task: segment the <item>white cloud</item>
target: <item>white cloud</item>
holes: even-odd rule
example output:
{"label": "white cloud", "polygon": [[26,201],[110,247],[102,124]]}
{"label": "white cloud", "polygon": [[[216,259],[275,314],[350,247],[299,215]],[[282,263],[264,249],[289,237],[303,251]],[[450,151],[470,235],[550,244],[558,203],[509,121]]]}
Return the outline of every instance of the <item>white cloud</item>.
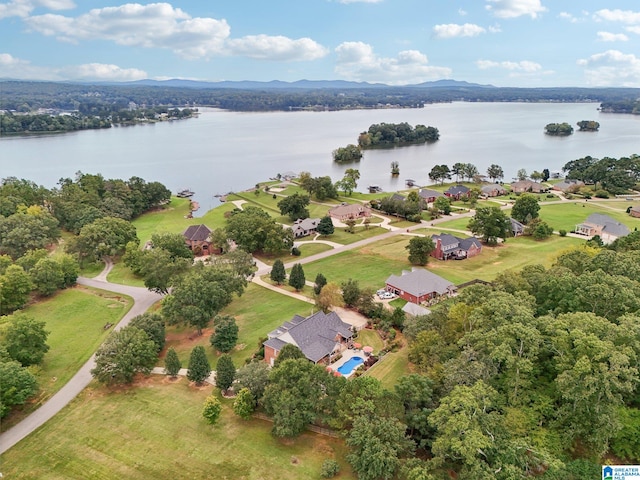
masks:
{"label": "white cloud", "polygon": [[433,29],[436,38],[446,39],[460,37],[473,37],[481,34],[486,33],[486,29],[474,24],[466,23],[462,25],[456,24],[445,24],[435,25]]}
{"label": "white cloud", "polygon": [[624,28],[629,32],[636,34],[640,34],[640,26],[629,26]]}
{"label": "white cloud", "polygon": [[458,14],[461,16],[465,16],[469,13],[467,11],[461,8],[458,9]]}
{"label": "white cloud", "polygon": [[13,17],[26,17],[35,9],[39,7],[45,8],[51,10],[62,10],[75,8],[75,3],[71,0],[13,0],[6,3],[0,3],[0,18]]}
{"label": "white cloud", "polygon": [[584,73],[588,84],[596,86],[613,86],[636,87],[640,87],[640,59],[633,54],[625,54],[617,50],[608,50],[608,51],[592,55],[586,59],[581,59],[577,61],[578,65],[585,67]]}
{"label": "white cloud", "polygon": [[60,40],[75,43],[86,40],[105,40],[126,46],[168,49],[187,59],[209,58],[213,56],[240,55],[268,60],[314,60],[327,54],[326,49],[309,38],[291,39],[281,36],[254,35],[236,39],[230,39],[230,27],[226,20],[201,17],[192,17],[182,10],[167,3],[156,3],[146,5],[132,4],[94,9],[75,18],[52,14],[29,17],[25,21],[33,30],[48,36],[54,36]]}
{"label": "white cloud", "polygon": [[488,27],[488,31],[491,33],[499,33],[502,31],[500,26],[497,24]]}
{"label": "white cloud", "polygon": [[328,50],[316,42],[308,38],[293,40],[283,36],[252,35],[237,39],[229,40],[227,44],[229,48],[229,54],[234,55],[242,55],[251,58],[259,59],[292,61],[303,60],[315,60],[327,56]]}
{"label": "white cloud", "polygon": [[486,69],[499,68],[511,71],[516,71],[530,73],[538,72],[542,70],[542,66],[537,63],[529,61],[521,61],[517,62],[509,61],[505,61],[499,62],[487,60],[479,60],[475,62],[477,67],[484,70]]}
{"label": "white cloud", "polygon": [[90,80],[113,81],[133,81],[148,78],[147,72],[139,69],[124,69],[116,65],[110,64],[90,63],[77,66],[62,68],[59,73],[66,78],[77,80]]}
{"label": "white cloud", "polygon": [[571,23],[577,23],[578,21],[578,19],[573,15],[567,12],[560,12],[558,15],[559,18],[569,21]]}
{"label": "white cloud", "polygon": [[489,5],[486,5],[486,9],[493,13],[493,15],[499,18],[514,18],[526,15],[530,16],[532,18],[536,18],[543,12],[547,11],[546,7],[542,6],[540,0],[486,0]]}
{"label": "white cloud", "polygon": [[640,24],[640,12],[636,12],[628,10],[624,10],[616,9],[612,10],[608,9],[603,9],[595,12],[594,17],[597,20],[601,20],[624,23],[625,24]]}
{"label": "white cloud", "polygon": [[54,68],[32,65],[29,61],[17,58],[7,53],[0,53],[0,71],[3,78],[13,78],[27,80],[50,80],[54,81],[67,80],[129,81],[143,79],[148,77],[147,73],[143,70],[132,68],[122,68],[116,65],[111,65],[96,63],[91,63],[82,65]]}
{"label": "white cloud", "polygon": [[429,66],[427,56],[416,50],[410,50],[399,52],[396,58],[380,57],[375,54],[371,46],[362,42],[344,42],[335,49],[337,60],[335,70],[342,78],[359,81],[379,82],[398,85],[423,82],[429,80],[446,78],[450,77],[452,72],[449,67]]}
{"label": "white cloud", "polygon": [[611,32],[598,31],[597,36],[599,41],[608,42],[624,41],[628,41],[629,39],[627,35],[620,33],[621,34],[609,33]]}

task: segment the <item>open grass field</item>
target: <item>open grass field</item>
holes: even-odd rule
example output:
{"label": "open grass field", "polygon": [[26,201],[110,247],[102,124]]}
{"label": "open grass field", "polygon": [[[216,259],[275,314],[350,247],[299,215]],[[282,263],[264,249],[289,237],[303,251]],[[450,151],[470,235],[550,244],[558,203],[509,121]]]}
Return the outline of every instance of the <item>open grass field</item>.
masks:
{"label": "open grass field", "polygon": [[[240,297],[235,299],[230,306],[225,309],[222,314],[235,316],[239,331],[239,337],[237,347],[230,353],[237,368],[244,365],[245,360],[250,358],[252,354],[258,350],[259,340],[267,335],[271,331],[286,321],[290,320],[295,314],[306,315],[310,314],[312,305],[272,291],[254,284],[249,284],[244,294]],[[212,367],[215,369],[218,357],[209,343],[209,338],[212,332],[212,328],[205,329],[202,336],[196,336],[193,327],[168,327],[167,332],[167,342],[165,351],[170,347],[174,347],[182,363],[183,367],[187,367],[191,350],[197,345],[204,345]],[[159,366],[164,366],[164,359],[160,358]]]}
{"label": "open grass field", "polygon": [[573,201],[549,205],[542,205],[539,213],[540,217],[544,220],[556,230],[563,229],[567,231],[573,231],[576,225],[583,222],[591,213],[600,213],[605,214],[618,221],[626,225],[632,231],[635,227],[640,228],[640,219],[634,218],[626,214],[626,207],[622,208],[618,205],[618,202],[600,202],[589,200],[588,202],[580,201],[573,202]]}
{"label": "open grass field", "polygon": [[191,387],[185,379],[171,381],[163,376],[152,376],[130,388],[111,390],[93,384],[82,392],[74,401],[40,429],[3,455],[2,474],[14,480],[83,479],[102,480],[118,478],[147,480],[200,479],[225,480],[275,479],[290,480],[320,478],[321,464],[327,458],[337,459],[341,466],[340,479],[355,479],[343,457],[346,448],[341,440],[312,434],[304,434],[294,440],[279,440],[270,435],[271,423],[256,419],[242,420],[231,412],[231,400],[223,400],[224,408],[219,422],[214,426],[207,424],[201,416],[203,400],[214,389],[210,386],[199,388]]}
{"label": "open grass field", "polygon": [[110,323],[115,325],[131,306],[131,301],[128,297],[103,291],[79,287],[60,291],[54,296],[24,309],[25,314],[46,322],[46,330],[50,332],[47,342],[51,348],[45,356],[43,364],[35,371],[41,390],[33,400],[2,421],[1,428],[5,430],[23,418],[58,391],[80,368],[88,360],[112,329],[105,330],[103,325]]}
{"label": "open grass field", "polygon": [[[261,254],[254,256],[261,261],[272,266],[276,259],[280,259],[283,263],[294,262],[298,259],[308,257],[334,248],[332,246],[320,243],[303,243],[298,245],[300,251],[300,255],[296,257],[287,251],[277,256],[269,256]],[[300,240],[304,242],[312,237],[306,237]]]}

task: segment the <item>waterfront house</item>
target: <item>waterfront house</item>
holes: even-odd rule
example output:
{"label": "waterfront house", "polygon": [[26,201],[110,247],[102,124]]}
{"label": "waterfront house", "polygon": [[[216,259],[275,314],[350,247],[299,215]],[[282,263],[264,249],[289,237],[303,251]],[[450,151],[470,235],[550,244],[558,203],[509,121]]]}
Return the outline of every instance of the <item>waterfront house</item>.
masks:
{"label": "waterfront house", "polygon": [[419,189],[418,194],[423,201],[427,203],[432,203],[439,197],[441,197],[445,195],[441,192],[429,189]]}
{"label": "waterfront house", "polygon": [[481,187],[481,193],[488,197],[494,197],[502,195],[506,195],[508,192],[505,187],[501,185],[496,183],[496,184],[485,185]]}
{"label": "waterfront house", "polygon": [[456,185],[448,188],[443,194],[453,200],[460,200],[464,196],[469,198],[471,194],[471,190],[467,187],[463,185]]}
{"label": "waterfront house", "polygon": [[457,288],[454,284],[443,278],[423,268],[415,268],[411,271],[403,271],[401,275],[392,275],[387,278],[386,283],[386,290],[391,292],[412,303],[419,304],[443,296],[448,296],[452,295],[456,292]]}
{"label": "waterfront house", "polygon": [[295,238],[299,238],[311,235],[317,233],[317,227],[320,220],[319,218],[309,218],[305,219],[300,219],[296,220],[292,226],[292,230]]}
{"label": "waterfront house", "polygon": [[631,215],[633,217],[640,218],[640,205],[638,205],[631,207],[629,210],[629,215]]}
{"label": "waterfront house", "polygon": [[529,180],[524,180],[511,183],[511,190],[515,193],[523,193],[527,192],[536,193],[542,193],[548,190],[545,187],[539,183]]}
{"label": "waterfront house", "polygon": [[552,187],[553,190],[560,191],[564,193],[577,191],[581,187],[585,186],[584,182],[577,180],[568,180],[566,179],[561,182],[554,184]]}
{"label": "waterfront house", "polygon": [[192,250],[195,256],[204,255],[208,255],[215,252],[211,252],[211,240],[210,236],[212,231],[204,223],[199,225],[191,225],[182,233],[187,247]]}
{"label": "waterfront house", "polygon": [[340,221],[352,220],[369,217],[371,216],[371,208],[361,204],[348,204],[346,205],[339,205],[328,210],[328,214],[332,217]]}
{"label": "waterfront house", "polygon": [[301,350],[307,359],[315,363],[329,364],[331,357],[347,348],[352,340],[353,333],[350,325],[342,321],[336,312],[325,313],[320,311],[306,318],[296,314],[291,320],[285,323],[268,334],[268,339],[264,343],[264,359],[269,365],[273,366],[274,361],[281,349],[287,344],[295,345]]}

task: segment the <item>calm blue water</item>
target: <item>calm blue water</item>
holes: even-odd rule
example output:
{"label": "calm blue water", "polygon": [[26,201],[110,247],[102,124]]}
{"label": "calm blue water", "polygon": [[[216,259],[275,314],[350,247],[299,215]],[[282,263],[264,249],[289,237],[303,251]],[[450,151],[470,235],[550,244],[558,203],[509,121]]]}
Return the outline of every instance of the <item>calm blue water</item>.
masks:
{"label": "calm blue water", "polygon": [[[279,173],[309,171],[314,176],[330,176],[334,182],[342,178],[347,168],[358,168],[361,175],[356,191],[366,191],[367,185],[376,184],[388,192],[403,189],[407,178],[415,179],[420,185],[430,184],[428,173],[435,164],[474,163],[482,174],[493,162],[503,167],[506,180],[510,180],[521,167],[530,172],[543,169],[558,170],[569,161],[589,155],[599,158],[640,154],[640,115],[607,114],[599,112],[597,103],[564,104],[556,103],[453,103],[428,105],[421,109],[393,109],[328,112],[294,112],[240,113],[205,109],[198,118],[181,121],[37,137],[0,137],[0,178],[11,176],[28,179],[48,188],[53,188],[61,177],[73,177],[77,171],[102,174],[107,178],[128,178],[138,176],[150,181],[160,181],[173,191],[188,187],[196,192],[194,198],[201,206],[200,214],[221,203],[213,195],[247,189]],[[332,160],[332,150],[357,141],[358,135],[372,124],[382,122],[432,125],[440,130],[440,141],[433,144],[385,150],[366,151],[362,160],[355,164],[337,165]],[[545,124],[567,122],[574,125],[581,120],[597,120],[602,127],[595,133],[577,132],[568,137],[551,137],[543,133]],[[400,176],[389,175],[392,160],[400,163]]]}
{"label": "calm blue water", "polygon": [[345,376],[350,374],[356,367],[364,363],[364,359],[358,356],[354,356],[338,368],[338,372]]}

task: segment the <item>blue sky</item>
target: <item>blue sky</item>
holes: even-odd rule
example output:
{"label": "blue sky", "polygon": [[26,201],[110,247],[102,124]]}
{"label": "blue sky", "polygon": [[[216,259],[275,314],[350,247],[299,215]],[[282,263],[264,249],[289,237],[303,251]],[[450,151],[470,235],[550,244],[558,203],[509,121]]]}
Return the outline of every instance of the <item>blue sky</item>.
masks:
{"label": "blue sky", "polygon": [[179,0],[166,3],[128,3],[106,0],[0,0],[0,78],[44,80],[121,81],[178,78],[212,81],[229,80],[351,80],[403,85],[450,78],[498,86],[548,87],[553,86],[640,86],[640,3],[636,0],[583,1],[552,0]]}

